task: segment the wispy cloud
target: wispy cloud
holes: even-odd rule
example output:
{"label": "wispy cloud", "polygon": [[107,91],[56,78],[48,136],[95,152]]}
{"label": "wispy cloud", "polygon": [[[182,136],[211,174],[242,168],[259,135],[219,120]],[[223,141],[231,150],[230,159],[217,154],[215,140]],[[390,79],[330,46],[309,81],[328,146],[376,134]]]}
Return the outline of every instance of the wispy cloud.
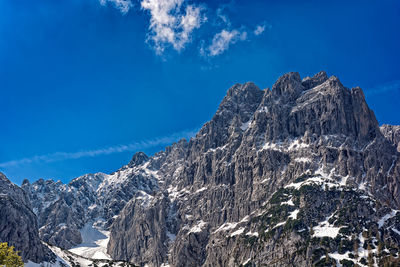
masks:
{"label": "wispy cloud", "polygon": [[400,91],[400,80],[396,80],[396,81],[389,82],[375,87],[371,89],[366,89],[365,92],[366,95],[370,96],[379,94],[392,91]]}
{"label": "wispy cloud", "polygon": [[264,23],[261,24],[256,26],[254,31],[253,32],[255,36],[258,36],[264,33],[266,29],[271,29],[272,26],[271,25],[264,22]]}
{"label": "wispy cloud", "polygon": [[122,14],[127,14],[129,11],[133,6],[132,1],[130,0],[99,0],[99,1],[101,5],[106,6],[108,2],[109,3],[112,4],[114,7],[121,11]]}
{"label": "wispy cloud", "polygon": [[223,30],[215,35],[212,40],[210,45],[206,48],[201,47],[200,53],[204,56],[212,56],[210,57],[216,56],[221,54],[225,51],[229,49],[230,45],[235,43],[239,41],[243,41],[247,39],[247,32],[245,31],[240,31],[235,29],[230,31],[230,30],[223,29]]}
{"label": "wispy cloud", "polygon": [[217,21],[216,25],[222,26],[222,30],[221,30],[215,34],[207,46],[205,46],[205,41],[202,42],[200,48],[200,56],[211,58],[220,55],[224,53],[234,44],[240,41],[250,40],[254,37],[256,37],[264,33],[266,30],[271,28],[271,25],[264,22],[256,26],[254,30],[249,30],[248,27],[242,25],[240,28],[232,29],[232,24],[228,16],[226,15],[225,10],[232,8],[231,5],[224,5],[216,10],[216,15]]}
{"label": "wispy cloud", "polygon": [[187,5],[184,0],[142,0],[141,5],[142,9],[148,11],[150,14],[150,21],[149,32],[147,41],[153,45],[157,54],[162,54],[167,46],[172,46],[177,51],[181,51],[185,46],[185,45],[191,41],[191,36],[194,30],[199,28],[204,21],[206,21],[206,17],[203,13],[203,7],[192,5]]}
{"label": "wispy cloud", "polygon": [[89,150],[84,150],[76,152],[57,152],[45,155],[37,155],[32,157],[9,161],[0,163],[0,168],[6,168],[19,166],[28,164],[37,163],[46,163],[71,159],[77,159],[87,157],[94,157],[119,153],[126,152],[134,152],[158,146],[165,145],[169,145],[183,138],[188,138],[192,137],[197,133],[198,129],[194,129],[192,130],[187,130],[162,137],[135,142],[128,144],[112,146],[104,148]]}
{"label": "wispy cloud", "polygon": [[262,34],[265,30],[265,25],[257,25],[255,31],[254,29],[254,34],[257,36]]}

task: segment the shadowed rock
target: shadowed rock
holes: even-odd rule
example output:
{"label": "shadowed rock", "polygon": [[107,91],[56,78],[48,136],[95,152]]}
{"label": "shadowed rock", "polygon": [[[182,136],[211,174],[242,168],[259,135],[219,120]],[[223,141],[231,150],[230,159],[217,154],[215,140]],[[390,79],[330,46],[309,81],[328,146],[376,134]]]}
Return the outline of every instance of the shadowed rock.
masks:
{"label": "shadowed rock", "polygon": [[31,261],[38,263],[45,261],[51,261],[55,259],[55,256],[41,241],[38,234],[38,229],[37,220],[35,214],[33,213],[27,196],[23,190],[9,181],[4,174],[0,172],[0,242],[7,242],[9,246],[14,246],[16,251],[20,251],[20,254],[24,262]]}

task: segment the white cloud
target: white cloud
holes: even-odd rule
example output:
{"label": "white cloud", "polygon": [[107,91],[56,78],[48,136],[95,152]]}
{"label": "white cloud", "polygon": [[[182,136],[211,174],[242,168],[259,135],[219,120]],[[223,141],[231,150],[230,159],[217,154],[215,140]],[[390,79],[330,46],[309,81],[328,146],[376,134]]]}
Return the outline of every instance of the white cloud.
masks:
{"label": "white cloud", "polygon": [[[242,41],[249,40],[249,35],[244,26],[241,30],[235,29],[232,30],[224,29],[219,32],[215,34],[209,46],[205,48],[203,42],[200,49],[200,54],[204,56],[212,57],[217,56],[223,53],[229,49],[231,45],[237,43],[238,41]],[[263,24],[257,25],[254,31],[250,33],[250,37],[261,35],[267,28],[271,28],[271,26],[264,23]],[[230,20],[225,20],[228,21]]]}
{"label": "white cloud", "polygon": [[154,47],[158,54],[162,54],[167,46],[172,46],[176,51],[180,51],[184,48],[186,44],[190,42],[192,33],[195,29],[200,28],[201,24],[207,19],[202,13],[202,7],[191,5],[185,5],[185,0],[142,0],[141,4],[142,10],[147,10],[150,14],[150,22],[148,40]]}
{"label": "white cloud", "polygon": [[265,30],[273,28],[271,27],[273,26],[265,22],[256,26],[254,31],[253,32],[255,36],[257,36],[262,34],[266,31]]}
{"label": "white cloud", "polygon": [[100,4],[104,6],[106,6],[108,2],[109,3],[113,4],[115,7],[121,11],[121,13],[126,14],[128,13],[131,7],[133,7],[131,0],[99,0]]}
{"label": "white cloud", "polygon": [[228,50],[231,44],[234,44],[239,41],[243,41],[247,39],[247,32],[245,31],[240,31],[235,29],[230,31],[230,30],[223,29],[222,31],[214,35],[210,45],[205,49],[203,48],[202,47],[200,53],[206,56],[211,56],[211,57],[219,55]]}
{"label": "white cloud", "polygon": [[254,31],[254,33],[256,36],[260,35],[265,31],[266,25],[257,25]]}
{"label": "white cloud", "polygon": [[[154,48],[155,52],[159,55],[163,55],[165,49],[170,47],[179,52],[183,50],[188,44],[192,42],[195,30],[200,28],[207,20],[206,13],[214,19],[209,22],[211,37],[205,37],[200,43],[200,54],[205,57],[215,57],[227,51],[231,46],[239,41],[243,41],[262,34],[267,29],[272,27],[265,23],[257,25],[253,31],[244,26],[239,29],[232,29],[232,25],[228,15],[225,14],[226,10],[232,8],[231,4],[227,5],[221,5],[214,11],[205,7],[205,4],[194,4],[187,0],[138,0],[142,10],[148,13],[150,18],[149,23],[149,31],[147,35],[146,42]],[[112,4],[124,14],[128,13],[133,6],[133,0],[98,0],[103,5]],[[214,32],[219,29],[217,33]]]}
{"label": "white cloud", "polygon": [[34,163],[46,163],[65,160],[70,159],[77,159],[85,157],[94,157],[104,155],[108,155],[117,153],[128,152],[134,152],[145,149],[162,145],[169,145],[183,138],[188,138],[192,137],[197,133],[198,129],[194,130],[187,130],[177,133],[162,137],[131,143],[129,144],[112,146],[104,148],[91,150],[86,150],[75,152],[56,152],[51,154],[43,155],[37,155],[32,157],[9,161],[0,163],[0,168],[6,168],[29,164]]}

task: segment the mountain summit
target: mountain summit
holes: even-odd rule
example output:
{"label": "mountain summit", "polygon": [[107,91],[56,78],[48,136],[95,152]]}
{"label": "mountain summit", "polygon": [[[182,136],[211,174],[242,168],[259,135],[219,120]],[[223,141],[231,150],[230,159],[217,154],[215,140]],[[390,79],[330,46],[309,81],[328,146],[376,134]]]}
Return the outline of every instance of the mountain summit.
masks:
{"label": "mountain summit", "polygon": [[[22,187],[37,218],[40,238],[67,262],[84,254],[87,264],[96,257],[111,259],[140,266],[339,266],[399,264],[400,226],[400,181],[399,126],[379,125],[360,88],[345,88],[337,77],[321,72],[312,77],[301,78],[297,72],[291,72],[280,77],[271,89],[261,90],[253,83],[237,84],[230,88],[213,116],[190,141],[183,140],[150,157],[141,152],[134,155],[131,162],[112,174],[89,174],[75,179],[68,184],[59,182],[39,180],[31,184],[25,181]],[[92,246],[88,245],[88,229],[102,233]]]}

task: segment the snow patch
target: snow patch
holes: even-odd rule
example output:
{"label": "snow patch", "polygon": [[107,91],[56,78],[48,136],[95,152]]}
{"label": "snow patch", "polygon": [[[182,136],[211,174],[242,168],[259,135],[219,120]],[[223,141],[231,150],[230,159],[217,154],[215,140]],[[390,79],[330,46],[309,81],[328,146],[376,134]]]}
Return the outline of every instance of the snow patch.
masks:
{"label": "snow patch", "polygon": [[185,216],[186,219],[191,220],[193,219],[193,215],[187,214]]}
{"label": "snow patch", "polygon": [[315,183],[320,184],[324,183],[326,181],[321,177],[311,177],[304,181],[295,183],[291,183],[285,186],[285,188],[293,187],[298,190],[299,189],[304,185]]}
{"label": "snow patch", "polygon": [[[70,262],[71,255],[59,248],[54,246],[49,246],[51,245],[47,246],[60,258],[64,260],[64,262],[66,262],[70,263],[69,260]],[[93,262],[89,260],[78,256],[77,257],[73,257],[74,261],[75,261],[81,266],[89,266]],[[67,264],[67,266],[71,266],[71,264]]]}
{"label": "snow patch", "polygon": [[353,263],[358,263],[352,259],[348,256],[349,254],[349,252],[347,252],[344,254],[340,254],[336,251],[337,252],[327,254],[332,258],[335,259],[337,263],[336,262],[337,266],[343,266],[340,263],[341,260],[345,259],[351,261],[355,262]]}
{"label": "snow patch", "polygon": [[222,224],[216,231],[213,232],[215,233],[221,231],[228,231],[226,230],[234,229],[237,225],[239,223],[226,223]]}
{"label": "snow patch", "polygon": [[109,239],[109,232],[96,227],[94,227],[92,223],[87,223],[80,231],[82,238],[82,243],[79,245],[68,250],[69,251],[81,256],[88,258],[97,259],[112,259],[107,253],[107,246]]}
{"label": "snow patch", "polygon": [[207,190],[207,187],[203,187],[201,188],[196,191],[195,192],[195,193],[199,193],[204,191]]}
{"label": "snow patch", "polygon": [[61,258],[57,256],[56,261],[54,262],[45,262],[37,263],[30,261],[29,261],[26,263],[24,263],[24,267],[58,267],[71,266]]}
{"label": "snow patch", "polygon": [[400,231],[396,230],[398,229],[392,228],[391,228],[394,232],[400,236]]}
{"label": "snow patch", "polygon": [[349,175],[343,177],[342,178],[339,184],[342,186],[346,186],[347,181],[349,177]]}
{"label": "snow patch", "polygon": [[325,221],[321,222],[316,226],[313,228],[314,232],[313,236],[316,237],[328,237],[335,238],[338,234],[341,227],[335,227],[329,223],[329,219],[335,214],[330,215],[332,216],[327,217]]}
{"label": "snow patch", "polygon": [[262,149],[263,150],[270,150],[281,151],[281,148],[276,143],[268,142],[269,143],[265,143]]}
{"label": "snow patch", "polygon": [[383,216],[378,222],[378,227],[380,228],[384,225],[387,220],[395,216],[397,212],[396,210],[392,210],[391,213],[389,213]]}
{"label": "snow patch", "polygon": [[242,234],[244,232],[245,228],[241,227],[243,228],[240,228],[234,232],[233,233],[232,232],[230,236],[232,237],[238,235]]}
{"label": "snow patch", "polygon": [[248,121],[244,123],[240,126],[241,130],[242,130],[244,131],[248,129],[251,124],[251,120]]}
{"label": "snow patch", "polygon": [[300,157],[298,158],[293,159],[296,161],[294,162],[305,163],[309,163],[313,161],[309,158],[305,157]]}
{"label": "snow patch", "polygon": [[281,201],[280,205],[284,205],[285,204],[291,206],[295,206],[293,201],[291,197],[288,201],[282,202]]}
{"label": "snow patch", "polygon": [[253,236],[258,237],[259,235],[259,233],[257,232],[252,232],[250,231],[245,234],[248,236]]}
{"label": "snow patch", "polygon": [[[311,177],[303,181],[295,183],[291,183],[285,186],[285,188],[293,187],[297,190],[301,188],[303,185],[314,184],[320,185],[324,190],[326,185],[329,188],[336,188],[341,187],[341,183],[337,182],[333,177],[335,169],[335,168],[331,169],[330,173],[329,174],[324,172],[322,168],[321,168],[317,170],[316,170],[313,177]],[[343,177],[342,180],[343,182]],[[347,182],[347,177],[346,180]]]}
{"label": "snow patch", "polygon": [[308,148],[309,146],[309,145],[305,143],[301,143],[300,144],[299,139],[294,140],[296,141],[291,142],[288,148],[289,151],[297,150],[305,148]]}
{"label": "snow patch", "polygon": [[251,258],[249,258],[241,264],[243,265],[243,266],[250,262]]}
{"label": "snow patch", "polygon": [[284,222],[281,222],[275,225],[274,228],[276,228],[280,226],[285,224],[286,222],[287,221],[282,221]]}
{"label": "snow patch", "polygon": [[186,188],[184,188],[179,191],[178,192],[178,187],[176,186],[174,187],[170,186],[167,190],[169,196],[172,201],[173,201],[177,198],[180,197],[186,193],[190,193],[189,192]]}
{"label": "snow patch", "polygon": [[297,209],[292,212],[290,214],[288,218],[290,218],[294,220],[298,219],[297,218],[298,212],[299,214],[299,209]]}
{"label": "snow patch", "polygon": [[241,219],[240,223],[249,221],[249,219],[250,219],[248,215],[247,215]]}
{"label": "snow patch", "polygon": [[201,220],[199,221],[198,221],[196,225],[191,228],[188,233],[188,234],[191,233],[196,233],[201,232],[203,228],[208,224],[202,220]]}
{"label": "snow patch", "polygon": [[259,112],[266,112],[267,114],[268,110],[268,107],[265,106],[263,107],[260,109],[259,108]]}

